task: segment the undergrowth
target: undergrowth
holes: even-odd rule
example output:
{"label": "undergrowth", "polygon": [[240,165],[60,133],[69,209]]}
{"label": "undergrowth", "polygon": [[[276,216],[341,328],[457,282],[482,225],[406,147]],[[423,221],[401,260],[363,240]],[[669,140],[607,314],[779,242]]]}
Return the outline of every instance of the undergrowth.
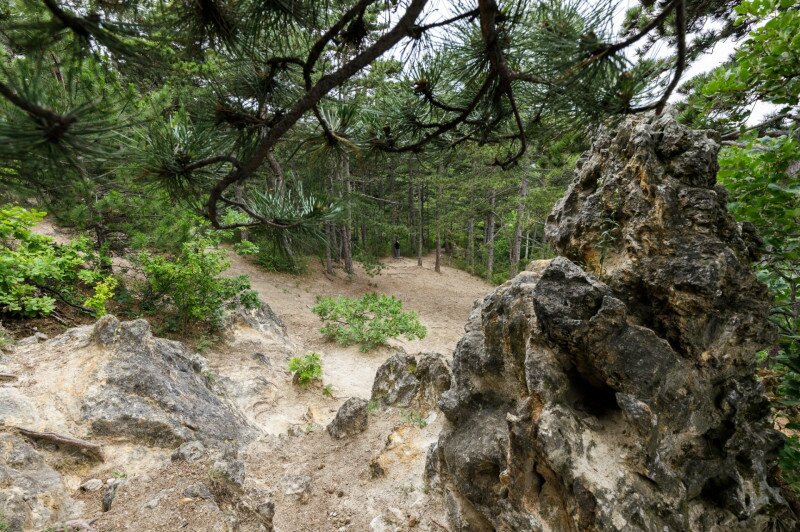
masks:
{"label": "undergrowth", "polygon": [[319,298],[312,310],[325,322],[320,332],[343,346],[359,344],[361,351],[365,352],[382,345],[386,345],[388,340],[402,336],[408,340],[423,339],[427,334],[427,330],[414,311],[403,312],[401,301],[391,296],[372,293],[357,299],[340,296]]}

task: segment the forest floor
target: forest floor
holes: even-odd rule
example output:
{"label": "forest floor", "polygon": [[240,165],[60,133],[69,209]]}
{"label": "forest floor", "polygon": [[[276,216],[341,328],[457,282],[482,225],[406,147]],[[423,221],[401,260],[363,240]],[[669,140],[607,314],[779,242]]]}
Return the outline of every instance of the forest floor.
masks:
{"label": "forest floor", "polygon": [[[399,347],[411,354],[422,352],[438,352],[450,358],[458,341],[464,335],[464,326],[476,300],[486,295],[493,288],[490,284],[461,270],[446,266],[441,266],[441,273],[434,272],[434,255],[423,256],[423,267],[418,266],[416,258],[384,259],[384,267],[379,275],[369,277],[360,265],[356,265],[356,275],[350,279],[339,269],[334,277],[325,276],[322,265],[317,261],[310,262],[307,273],[298,276],[265,271],[250,260],[230,253],[232,265],[227,273],[233,275],[248,274],[251,285],[285,323],[289,336],[297,346],[299,352],[313,351],[319,353],[322,359],[325,383],[333,386],[334,395],[346,397],[354,396],[369,398],[376,369]],[[326,339],[320,332],[321,321],[311,310],[318,297],[340,295],[351,297],[358,297],[371,292],[396,296],[403,304],[404,310],[415,310],[428,332],[424,339],[411,341],[400,339],[391,341],[389,346],[363,354],[357,346],[343,347]]]}
{"label": "forest floor", "polygon": [[[268,489],[276,506],[274,522],[276,531],[447,531],[442,497],[425,489],[423,478],[426,450],[438,438],[444,419],[438,409],[418,411],[402,408],[383,408],[370,411],[368,428],[361,434],[335,441],[324,429],[348,397],[370,398],[376,369],[399,348],[413,355],[422,352],[438,352],[450,360],[475,302],[493,289],[488,283],[461,270],[445,266],[436,274],[433,255],[423,257],[423,267],[417,266],[416,258],[386,259],[379,275],[370,277],[359,264],[350,278],[337,268],[335,276],[327,276],[318,260],[312,260],[305,275],[270,273],[228,247],[231,266],[225,275],[249,275],[251,286],[286,325],[286,335],[271,335],[237,324],[202,351],[213,376],[214,389],[225,395],[259,435],[241,444],[238,457],[245,463],[247,485]],[[175,463],[168,458],[171,450],[108,440],[104,442],[109,462],[87,470],[58,470],[96,530],[223,530],[227,518],[212,504],[180,495],[189,483],[207,479],[206,465]],[[344,347],[328,340],[320,333],[321,321],[311,310],[318,297],[338,295],[356,297],[372,292],[394,296],[402,301],[404,309],[416,311],[428,334],[423,340],[393,340],[387,345],[363,354],[357,346]],[[295,386],[287,366],[289,358],[310,351],[318,352],[322,360],[324,384],[332,386],[333,398],[325,395],[320,385]],[[101,492],[84,493],[77,487],[89,478],[113,477],[115,471],[125,472],[127,479],[110,512],[101,512]],[[71,235],[45,220],[36,230],[63,242]],[[27,364],[28,375],[22,384],[47,381],[41,374],[46,365]],[[53,410],[49,398],[64,395],[57,382],[38,404],[44,413]],[[36,348],[36,356],[55,357],[66,365],[74,356]],[[87,429],[79,423],[57,428],[67,433],[84,434]],[[196,349],[200,340],[187,331],[177,337]],[[300,497],[292,492],[294,479],[302,479],[306,487]],[[128,264],[117,259],[114,263],[123,272]],[[36,358],[27,351],[21,359]]]}

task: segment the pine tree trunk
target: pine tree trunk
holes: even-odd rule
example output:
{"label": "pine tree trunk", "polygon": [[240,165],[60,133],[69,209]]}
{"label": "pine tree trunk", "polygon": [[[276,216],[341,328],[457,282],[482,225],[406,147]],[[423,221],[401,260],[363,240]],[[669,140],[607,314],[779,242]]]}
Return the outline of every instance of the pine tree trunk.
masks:
{"label": "pine tree trunk", "polygon": [[409,161],[408,189],[407,190],[408,216],[409,247],[412,251],[415,247],[415,227],[414,208],[415,210],[414,201],[413,179],[411,162]]}
{"label": "pine tree trunk", "polygon": [[363,223],[360,226],[361,232],[362,248],[363,246],[364,253],[368,253],[368,236],[367,225]]}
{"label": "pine tree trunk", "polygon": [[474,220],[470,218],[467,225],[467,238],[466,257],[466,261],[470,271],[474,271]]}
{"label": "pine tree trunk", "polygon": [[[342,252],[345,272],[351,276],[354,272],[353,266],[351,232],[352,214],[348,206],[347,216],[342,228]],[[347,193],[350,193],[349,168],[349,158],[345,155],[342,161],[341,168],[341,179]]]}
{"label": "pine tree trunk", "polygon": [[280,165],[271,150],[267,154],[267,160],[271,169],[273,176],[273,187],[276,192],[282,191],[284,187],[284,178],[282,169]]}
{"label": "pine tree trunk", "polygon": [[440,230],[437,226],[436,233],[436,242],[435,265],[435,272],[441,273],[441,267],[440,269],[441,259],[441,247]]}
{"label": "pine tree trunk", "polygon": [[496,196],[493,190],[490,197],[490,210],[487,217],[486,241],[487,251],[487,278],[491,281],[493,275],[494,261],[494,240],[495,236],[494,227],[494,211],[496,199]]}
{"label": "pine tree trunk", "polygon": [[325,222],[326,245],[325,268],[326,273],[333,276],[333,265],[331,247],[333,245],[334,235],[334,230],[332,222]]}
{"label": "pine tree trunk", "polygon": [[515,277],[519,270],[520,255],[522,234],[522,225],[524,214],[524,201],[527,195],[527,178],[523,176],[520,186],[520,196],[517,208],[516,219],[512,244],[510,252],[510,277]]}
{"label": "pine tree trunk", "polygon": [[529,259],[530,238],[530,232],[526,230],[525,239],[525,250],[524,257],[526,261],[526,263]]}
{"label": "pine tree trunk", "polygon": [[418,266],[422,267],[422,257],[423,235],[423,215],[422,217],[423,209],[423,192],[422,183],[420,183],[418,188],[419,196],[418,228],[417,255],[417,262]]}

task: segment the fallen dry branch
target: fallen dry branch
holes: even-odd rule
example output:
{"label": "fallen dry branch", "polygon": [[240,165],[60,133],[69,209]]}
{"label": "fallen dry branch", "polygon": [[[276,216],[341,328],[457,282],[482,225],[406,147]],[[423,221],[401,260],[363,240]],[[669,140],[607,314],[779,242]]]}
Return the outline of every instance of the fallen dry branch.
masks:
{"label": "fallen dry branch", "polygon": [[105,458],[100,445],[95,443],[51,432],[42,432],[34,431],[18,427],[8,427],[21,435],[30,439],[42,440],[51,442],[60,445],[77,449],[85,453],[94,457],[104,463]]}
{"label": "fallen dry branch", "polygon": [[0,373],[0,382],[14,381],[18,379],[17,375],[5,373]]}

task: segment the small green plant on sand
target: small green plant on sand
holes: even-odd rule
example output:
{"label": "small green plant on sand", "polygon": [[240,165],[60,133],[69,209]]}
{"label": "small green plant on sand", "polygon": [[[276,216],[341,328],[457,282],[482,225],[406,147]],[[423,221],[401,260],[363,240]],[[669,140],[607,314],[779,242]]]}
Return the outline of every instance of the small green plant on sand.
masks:
{"label": "small green plant on sand", "polygon": [[358,299],[353,299],[341,296],[333,297],[320,297],[312,310],[325,322],[320,331],[329,338],[342,345],[360,345],[361,351],[365,352],[385,344],[391,339],[403,336],[408,340],[423,339],[428,332],[414,311],[403,312],[401,301],[389,295],[370,293]]}
{"label": "small green plant on sand", "polygon": [[310,352],[301,357],[294,357],[290,359],[288,366],[289,371],[294,374],[294,382],[301,385],[305,385],[322,378],[322,369],[320,355],[314,352]]}
{"label": "small green plant on sand", "polygon": [[421,429],[427,427],[427,419],[423,418],[421,414],[417,412],[412,410],[408,410],[402,414],[403,420],[407,423],[415,426]]}
{"label": "small green plant on sand", "polygon": [[331,384],[327,384],[323,386],[322,391],[323,396],[330,397],[328,398],[333,398],[333,389]]}

